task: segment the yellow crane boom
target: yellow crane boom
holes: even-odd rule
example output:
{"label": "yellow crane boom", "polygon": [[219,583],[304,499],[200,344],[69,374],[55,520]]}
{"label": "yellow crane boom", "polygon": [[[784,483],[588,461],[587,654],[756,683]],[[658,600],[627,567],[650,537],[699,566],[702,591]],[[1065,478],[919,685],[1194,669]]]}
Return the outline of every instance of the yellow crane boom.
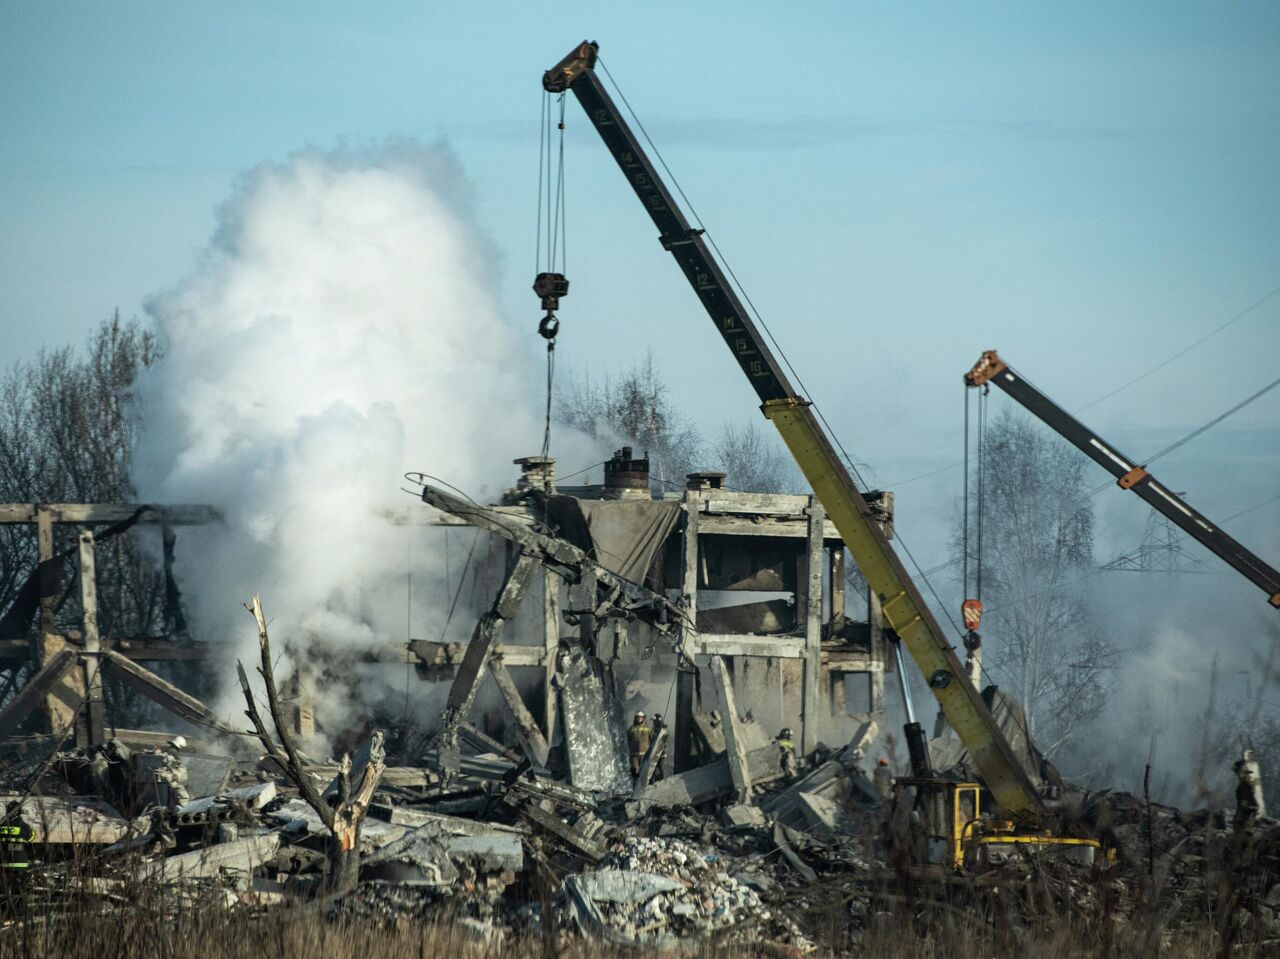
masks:
{"label": "yellow crane boom", "polygon": [[661,244],[672,253],[761,400],[763,413],[774,425],[881,603],[884,620],[925,676],[935,697],[1005,814],[1030,827],[1040,824],[1045,812],[1040,797],[926,603],[891,546],[809,404],[793,387],[697,229],[691,226],[595,72],[598,45],[584,42],[544,75],[543,88],[552,93],[573,92],[659,230]]}

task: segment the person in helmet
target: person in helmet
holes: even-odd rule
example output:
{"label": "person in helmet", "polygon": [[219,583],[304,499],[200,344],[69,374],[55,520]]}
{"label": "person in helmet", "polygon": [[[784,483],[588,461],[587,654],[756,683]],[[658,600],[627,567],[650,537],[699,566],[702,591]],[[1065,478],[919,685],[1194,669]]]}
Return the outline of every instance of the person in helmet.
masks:
{"label": "person in helmet", "polygon": [[628,731],[628,741],[631,773],[633,780],[638,778],[642,762],[648,751],[652,736],[652,727],[648,725],[645,714],[641,711],[637,711],[634,716],[633,722]]}
{"label": "person in helmet", "polygon": [[779,768],[786,780],[791,781],[795,779],[798,774],[798,761],[792,737],[792,730],[788,727],[783,727],[774,741],[779,745]]}
{"label": "person in helmet", "polygon": [[894,774],[887,758],[882,757],[878,762],[873,775],[874,787],[883,807],[887,809],[892,799]]}
{"label": "person in helmet", "polygon": [[[666,760],[667,742],[669,741],[665,738],[659,742],[654,759],[650,782],[658,782],[664,778],[664,767]],[[656,736],[667,726],[661,714],[655,714],[652,723],[653,735]]]}

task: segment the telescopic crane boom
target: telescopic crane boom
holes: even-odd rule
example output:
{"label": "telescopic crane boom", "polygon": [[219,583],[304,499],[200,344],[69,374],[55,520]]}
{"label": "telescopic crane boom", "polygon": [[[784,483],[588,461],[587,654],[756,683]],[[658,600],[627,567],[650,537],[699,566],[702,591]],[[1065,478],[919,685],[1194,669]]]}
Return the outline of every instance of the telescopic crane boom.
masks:
{"label": "telescopic crane boom", "polygon": [[993,349],[984,353],[965,377],[966,386],[977,387],[993,383],[1114,476],[1122,489],[1129,489],[1182,530],[1195,539],[1267,594],[1271,605],[1280,608],[1280,573],[1214,524],[1174,493],[1155,480],[1145,467],[1120,452],[1086,427],[1009,366]]}
{"label": "telescopic crane boom", "polygon": [[946,716],[1005,813],[1027,826],[1039,825],[1046,815],[1041,799],[934,617],[888,541],[807,400],[797,393],[703,240],[702,231],[691,226],[595,72],[598,44],[584,42],[544,75],[543,87],[553,93],[573,92],[658,229],[660,243],[672,254],[761,401],[763,414],[772,421],[871,586],[880,598],[884,619],[922,671]]}

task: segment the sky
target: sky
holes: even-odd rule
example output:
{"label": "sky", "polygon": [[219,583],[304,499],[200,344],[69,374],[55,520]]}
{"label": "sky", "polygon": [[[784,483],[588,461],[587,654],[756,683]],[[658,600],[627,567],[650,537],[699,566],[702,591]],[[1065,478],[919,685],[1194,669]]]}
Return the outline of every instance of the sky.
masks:
{"label": "sky", "polygon": [[[699,4],[169,3],[165,2],[0,4],[0,365],[80,339],[115,308],[129,318],[195,271],[223,204],[245,172],[306,147],[358,149],[403,140],[446,145],[466,172],[476,219],[493,246],[502,310],[528,324],[530,365],[542,363],[533,281],[541,73],[584,38],[598,40],[606,63],[815,399],[873,484],[898,489],[899,528],[926,567],[945,559],[946,529],[959,494],[959,470],[940,471],[960,458],[961,375],[990,347],[1068,409],[1077,410],[1154,367],[1280,287],[1280,6],[1266,3],[993,4],[704,2]],[[753,415],[754,397],[576,103],[568,104],[566,143],[568,297],[561,308],[560,368],[591,375],[617,370],[650,351],[706,434]],[[1183,357],[1087,411],[1085,422],[1139,461],[1280,376],[1280,292]],[[1280,388],[1162,462],[1159,475],[1212,516],[1228,515],[1280,494]],[[1118,495],[1100,497],[1100,552],[1132,549],[1146,513]],[[1249,512],[1235,532],[1265,558],[1280,558],[1280,503]],[[511,437],[511,457],[535,452],[541,437]],[[1229,580],[1241,602],[1256,602],[1251,587]]]}

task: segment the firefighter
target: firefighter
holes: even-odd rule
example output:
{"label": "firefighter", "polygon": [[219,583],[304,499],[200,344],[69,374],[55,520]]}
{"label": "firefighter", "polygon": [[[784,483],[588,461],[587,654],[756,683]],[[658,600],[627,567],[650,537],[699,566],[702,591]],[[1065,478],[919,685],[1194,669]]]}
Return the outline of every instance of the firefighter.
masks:
{"label": "firefighter", "polygon": [[1251,832],[1258,817],[1266,814],[1262,794],[1259,767],[1250,750],[1245,750],[1241,758],[1235,762],[1233,768],[1237,777],[1236,800],[1236,809],[1233,825],[1237,837],[1247,837]]}
{"label": "firefighter", "polygon": [[783,727],[775,740],[780,749],[779,758],[779,768],[788,782],[795,779],[798,773],[798,762],[794,745],[792,739],[792,730],[788,727]]}
{"label": "firefighter", "polygon": [[[657,782],[663,779],[664,775],[663,770],[666,758],[667,740],[663,739],[659,745],[654,759],[651,782]],[[655,737],[666,725],[661,714],[655,714],[652,726]]]}
{"label": "firefighter", "polygon": [[648,751],[652,735],[652,728],[647,724],[645,714],[641,711],[636,711],[632,725],[628,730],[628,739],[631,773],[633,780],[638,778],[640,767]]}
{"label": "firefighter", "polygon": [[875,790],[881,802],[883,809],[888,809],[893,797],[893,773],[887,758],[881,757],[874,772],[873,778]]}

